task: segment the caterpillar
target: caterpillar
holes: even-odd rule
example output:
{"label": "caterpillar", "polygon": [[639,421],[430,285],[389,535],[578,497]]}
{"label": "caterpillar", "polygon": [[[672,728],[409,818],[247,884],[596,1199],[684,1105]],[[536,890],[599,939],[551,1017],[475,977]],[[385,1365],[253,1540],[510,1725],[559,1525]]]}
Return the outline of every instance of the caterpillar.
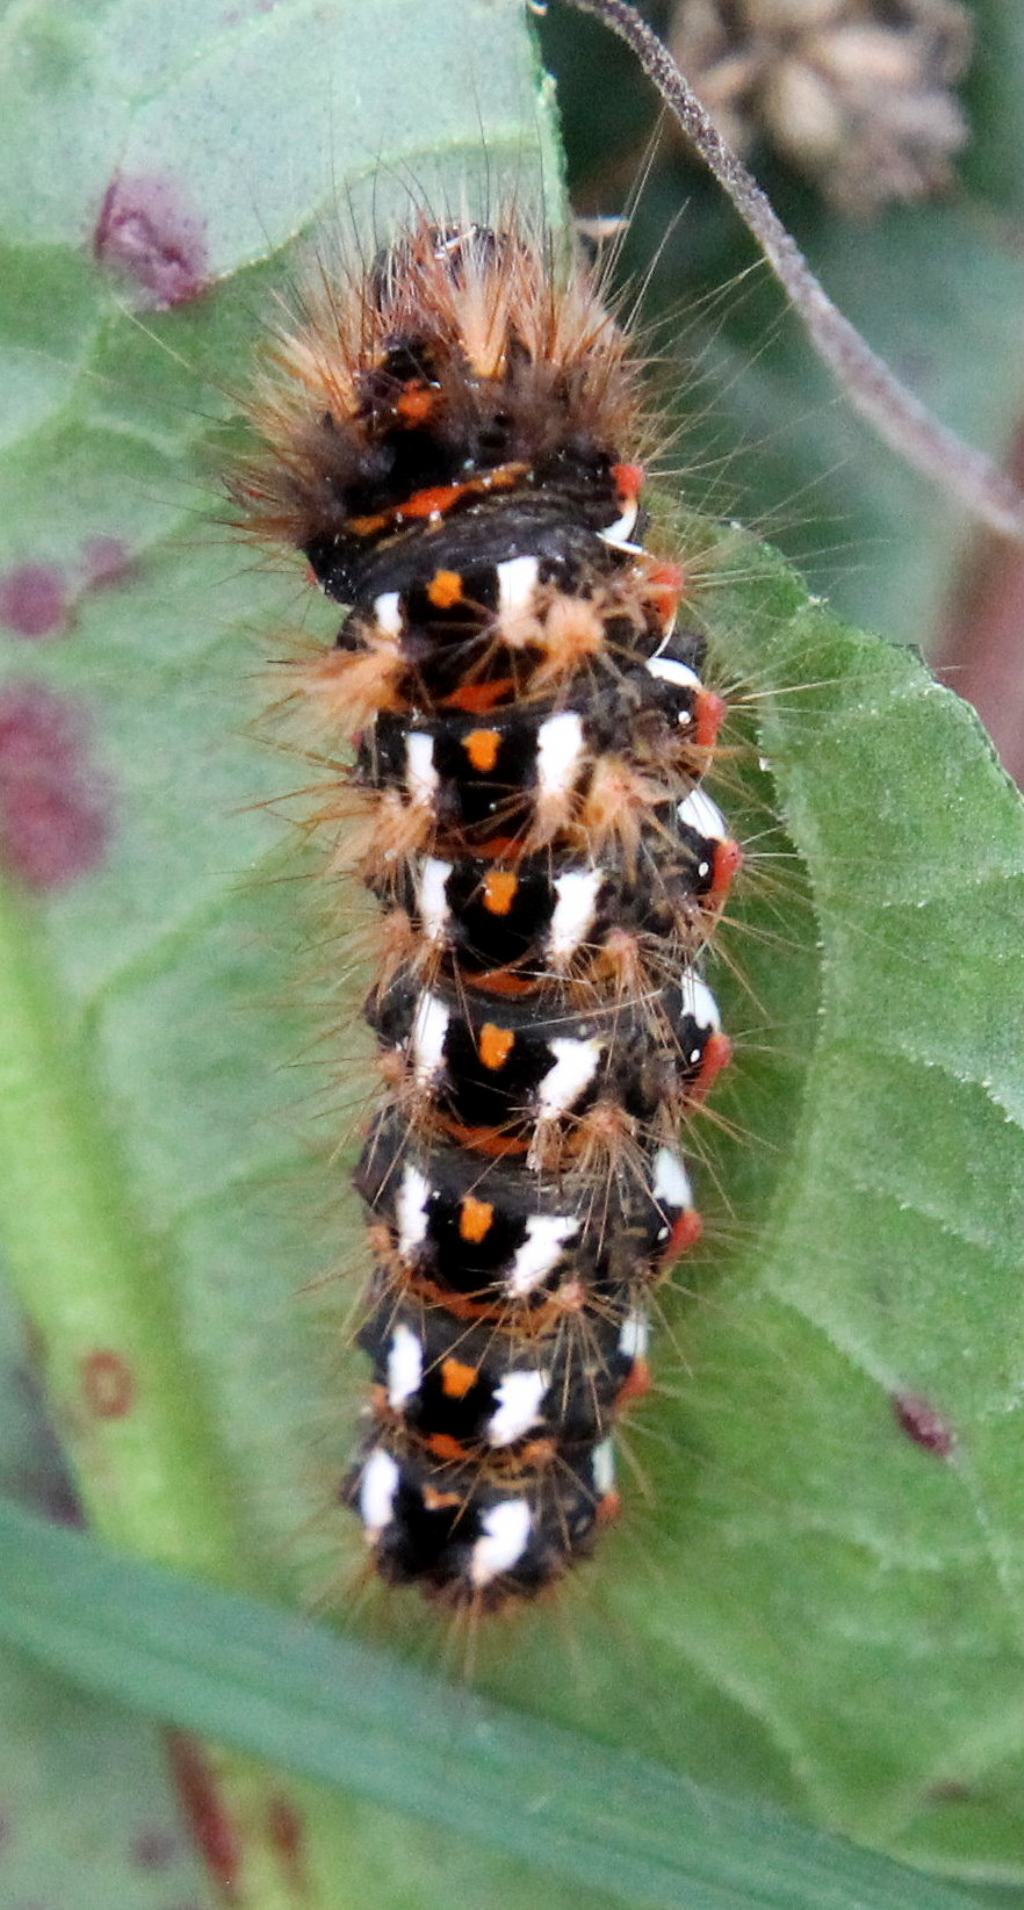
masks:
{"label": "caterpillar", "polygon": [[703,636],[680,619],[687,575],[674,559],[646,551],[641,372],[594,271],[515,211],[491,225],[420,217],[366,268],[323,280],[297,324],[279,332],[252,408],[260,448],[234,473],[232,491],[247,533],[301,549],[318,586],[346,612],[333,649],[297,663],[292,693],[336,749],[347,738],[351,760],[337,778],[338,814],[356,791],[366,819],[358,872],[382,909],[379,959],[365,1012],[379,1045],[383,1092],[356,1169],[373,1261],[360,1342],[371,1363],[370,1427],[341,1491],[361,1521],[376,1573],[452,1605],[487,1611],[556,1583],[618,1509],[611,1438],[619,1414],[646,1389],[651,1290],[701,1232],[679,1132],[731,1054],[701,963],[741,856],[704,785],[726,706],[702,681]]}

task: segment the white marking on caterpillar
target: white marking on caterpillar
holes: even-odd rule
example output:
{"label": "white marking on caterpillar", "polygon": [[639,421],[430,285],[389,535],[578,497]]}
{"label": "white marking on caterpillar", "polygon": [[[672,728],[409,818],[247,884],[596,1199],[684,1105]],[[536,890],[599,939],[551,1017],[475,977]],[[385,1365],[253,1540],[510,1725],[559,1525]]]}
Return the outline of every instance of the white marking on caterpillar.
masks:
{"label": "white marking on caterpillar", "polygon": [[423,1374],[423,1352],[420,1339],[403,1321],[396,1326],[389,1349],[387,1364],[389,1406],[397,1411],[419,1390]]}
{"label": "white marking on caterpillar", "polygon": [[526,1550],[532,1523],[530,1508],[525,1499],[513,1499],[497,1504],[484,1513],[481,1521],[485,1535],[474,1543],[470,1557],[469,1574],[472,1585],[479,1590],[516,1564]]}
{"label": "white marking on caterpillar", "polygon": [[568,792],[574,783],[584,745],[583,720],[577,712],[565,711],[548,718],[540,727],[537,734],[537,766],[538,788],[543,797],[559,797]]}
{"label": "white marking on caterpillar", "polygon": [[629,551],[639,551],[640,547],[628,541],[637,521],[639,506],[637,501],[633,500],[627,506],[622,515],[609,526],[597,532],[600,538],[611,546]]}
{"label": "white marking on caterpillar", "polygon": [[[691,667],[677,660],[655,656],[648,659],[646,666],[647,672],[654,677],[684,690],[698,691],[700,687],[700,679]],[[693,710],[683,707],[677,713],[677,726],[688,727],[693,723]]]}
{"label": "white marking on caterpillar", "polygon": [[427,1236],[427,1205],[430,1193],[429,1182],[413,1163],[406,1163],[396,1198],[396,1219],[399,1241],[399,1250],[403,1257],[410,1258]]}
{"label": "white marking on caterpillar", "polygon": [[593,1476],[595,1492],[599,1498],[603,1498],[615,1489],[615,1464],[612,1440],[608,1437],[595,1446],[592,1457]]}
{"label": "white marking on caterpillar", "polygon": [[538,1421],[540,1404],[550,1382],[550,1375],[542,1370],[514,1370],[506,1374],[497,1388],[496,1396],[499,1403],[487,1423],[487,1439],[492,1446],[499,1447],[510,1445],[523,1436]]}
{"label": "white marking on caterpillar", "polygon": [[682,688],[697,690],[701,687],[699,678],[692,668],[680,661],[655,655],[646,662],[646,670],[653,676]]}
{"label": "white marking on caterpillar", "polygon": [[422,926],[429,939],[435,942],[442,941],[445,937],[450,911],[446,893],[446,883],[452,871],[452,864],[429,856],[423,862],[420,873],[417,895],[417,907]]}
{"label": "white marking on caterpillar", "polygon": [[554,888],[557,899],[549,928],[548,953],[552,961],[563,962],[574,954],[585,939],[594,921],[598,897],[604,878],[600,868],[574,869],[567,871],[556,878]]}
{"label": "white marking on caterpillar", "polygon": [[649,1323],[646,1315],[639,1311],[631,1310],[624,1318],[619,1335],[618,1348],[623,1357],[634,1360],[643,1359],[647,1354],[649,1342]]}
{"label": "white marking on caterpillar", "polygon": [[496,566],[499,590],[499,618],[509,617],[529,607],[537,585],[540,564],[535,556],[520,556],[500,563]]}
{"label": "white marking on caterpillar", "polygon": [[684,1012],[693,1018],[700,1029],[719,1033],[721,1026],[720,1013],[714,996],[704,980],[692,970],[684,970],[681,982],[681,990]]}
{"label": "white marking on caterpillar", "polygon": [[691,1184],[679,1157],[667,1147],[658,1148],[655,1158],[655,1170],[652,1190],[655,1200],[671,1211],[685,1212],[692,1208],[693,1200]]}
{"label": "white marking on caterpillar", "polygon": [[444,1045],[450,1021],[450,1013],[445,1004],[426,990],[417,1001],[410,1039],[415,1079],[420,1087],[430,1087],[444,1066]]}
{"label": "white marking on caterpillar", "polygon": [[396,638],[401,635],[403,624],[399,592],[393,591],[378,596],[373,602],[373,612],[379,630],[387,636]]}
{"label": "white marking on caterpillar", "polygon": [[427,732],[411,730],[406,737],[406,778],[409,794],[414,803],[430,808],[438,787],[439,779],[434,762],[434,740]]}
{"label": "white marking on caterpillar", "polygon": [[399,1467],[391,1455],[378,1446],[372,1453],[364,1466],[359,1489],[359,1510],[368,1542],[373,1543],[392,1520],[394,1503],[400,1480]]}
{"label": "white marking on caterpillar", "polygon": [[695,787],[677,808],[678,821],[709,840],[722,841],[726,840],[726,825],[720,811],[702,789]]}
{"label": "white marking on caterpillar", "polygon": [[560,1038],[549,1042],[550,1051],[554,1058],[554,1065],[543,1078],[538,1089],[538,1111],[540,1120],[554,1120],[569,1111],[592,1080],[602,1058],[603,1044],[595,1039],[584,1040]]}
{"label": "white marking on caterpillar", "polygon": [[575,1218],[545,1215],[531,1215],[526,1222],[526,1239],[515,1253],[506,1283],[509,1292],[518,1296],[527,1294],[549,1274],[557,1263],[565,1244],[579,1233],[580,1222]]}

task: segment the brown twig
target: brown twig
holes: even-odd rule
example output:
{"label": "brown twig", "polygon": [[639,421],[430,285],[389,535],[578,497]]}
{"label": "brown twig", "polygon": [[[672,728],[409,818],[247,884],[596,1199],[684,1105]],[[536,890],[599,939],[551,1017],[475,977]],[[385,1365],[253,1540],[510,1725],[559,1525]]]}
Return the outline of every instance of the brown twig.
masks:
{"label": "brown twig", "polygon": [[[970,548],[933,659],[938,676],[974,705],[990,733],[1008,772],[1024,787],[1024,553],[982,533]],[[1024,423],[1018,429],[1009,463],[1011,474],[1024,483]]]}

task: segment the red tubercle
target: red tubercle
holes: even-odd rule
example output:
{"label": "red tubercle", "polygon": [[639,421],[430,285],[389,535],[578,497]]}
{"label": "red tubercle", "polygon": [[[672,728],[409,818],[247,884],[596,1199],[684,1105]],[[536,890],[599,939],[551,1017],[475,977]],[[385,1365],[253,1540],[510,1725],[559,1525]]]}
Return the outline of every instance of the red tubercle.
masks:
{"label": "red tubercle", "polygon": [[717,907],[724,901],[743,862],[743,853],[738,843],[729,838],[714,844],[712,880],[708,894],[708,902],[713,907]]}
{"label": "red tubercle", "polygon": [[659,562],[648,570],[644,583],[644,596],[653,603],[660,621],[669,628],[674,621],[686,588],[686,573],[680,565],[666,562]]}
{"label": "red tubercle", "polygon": [[644,1398],[651,1389],[651,1375],[649,1363],[645,1358],[637,1357],[634,1361],[631,1372],[618,1392],[616,1403],[620,1409],[637,1400]]}
{"label": "red tubercle", "polygon": [[87,1356],[82,1364],[82,1388],[87,1407],[93,1417],[106,1420],[122,1418],[128,1415],[134,1406],[136,1395],[135,1375],[129,1363],[119,1354],[109,1349],[100,1349]]}
{"label": "red tubercle", "polygon": [[662,1265],[666,1268],[697,1244],[703,1236],[703,1221],[699,1213],[694,1209],[686,1209],[674,1223],[661,1256]]}
{"label": "red tubercle", "polygon": [[707,1095],[718,1076],[731,1062],[733,1055],[733,1046],[729,1037],[721,1032],[715,1032],[709,1038],[705,1046],[699,1073],[690,1088],[688,1097],[691,1102],[699,1102]]}
{"label": "red tubercle", "polygon": [[646,474],[643,466],[635,463],[625,463],[612,466],[612,477],[615,484],[618,497],[626,504],[636,501],[645,483]]}
{"label": "red tubercle", "polygon": [[596,1506],[596,1520],[599,1525],[603,1526],[613,1522],[621,1515],[621,1496],[616,1490],[611,1490],[602,1495]]}
{"label": "red tubercle", "polygon": [[716,693],[702,688],[695,696],[695,709],[694,740],[700,748],[710,749],[715,746],[727,713],[727,702]]}

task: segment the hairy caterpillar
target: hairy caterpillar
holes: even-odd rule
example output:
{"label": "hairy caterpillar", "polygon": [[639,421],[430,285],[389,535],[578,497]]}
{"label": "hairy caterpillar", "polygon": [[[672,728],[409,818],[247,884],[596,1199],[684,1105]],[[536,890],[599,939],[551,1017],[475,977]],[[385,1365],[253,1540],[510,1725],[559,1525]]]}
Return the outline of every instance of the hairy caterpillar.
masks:
{"label": "hairy caterpillar", "polygon": [[372,1428],[346,1486],[382,1576],[484,1610],[557,1580],[616,1508],[610,1434],[620,1408],[645,1389],[649,1291],[701,1228],[678,1141],[680,1122],[730,1056],[700,961],[740,857],[702,783],[725,707],[701,682],[702,637],[677,623],[684,571],[643,549],[640,389],[626,341],[587,270],[512,215],[496,225],[417,223],[362,273],[324,288],[302,327],[280,339],[254,414],[265,447],[233,485],[249,532],[299,546],[328,597],[349,608],[333,651],[300,667],[296,688],[333,744],[350,737],[369,828],[359,872],[384,909],[383,958],[365,1010],[380,1044],[386,1092],[357,1169],[375,1263],[362,1344],[373,1363]]}

